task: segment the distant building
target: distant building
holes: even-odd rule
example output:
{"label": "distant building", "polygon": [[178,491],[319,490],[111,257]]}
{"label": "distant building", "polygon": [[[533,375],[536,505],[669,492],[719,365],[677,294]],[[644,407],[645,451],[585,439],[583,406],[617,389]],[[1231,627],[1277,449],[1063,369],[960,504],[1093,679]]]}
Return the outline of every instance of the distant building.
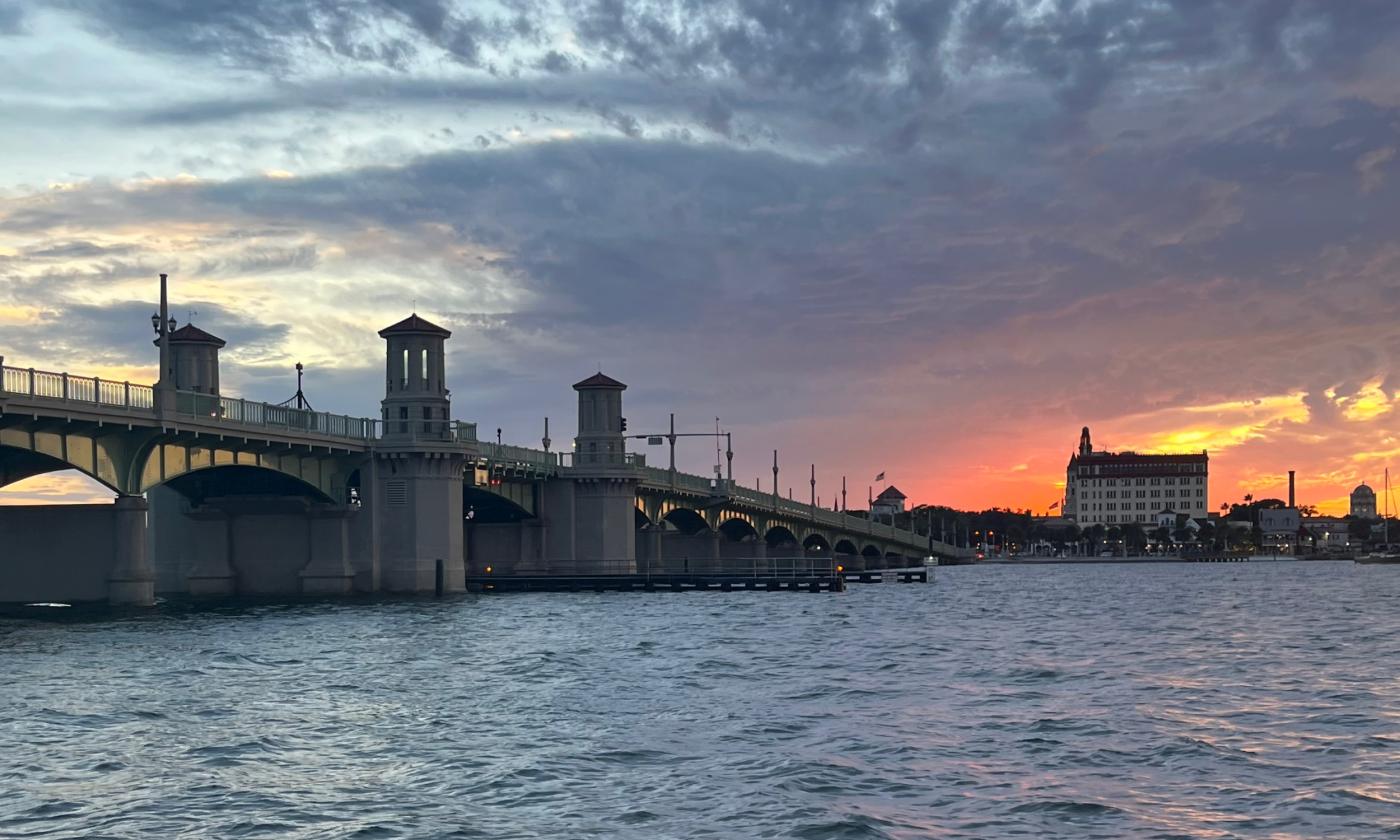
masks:
{"label": "distant building", "polygon": [[1063,511],[1083,528],[1099,524],[1107,526],[1135,523],[1151,528],[1164,507],[1193,519],[1208,516],[1208,453],[1153,455],[1124,452],[1095,451],[1092,446],[1089,427],[1082,429],[1079,449],[1069,460]]}
{"label": "distant building", "polygon": [[1368,519],[1377,518],[1377,500],[1375,492],[1367,484],[1363,483],[1354,489],[1350,495],[1350,514],[1354,517]]}
{"label": "distant building", "polygon": [[895,487],[891,485],[875,498],[871,505],[871,513],[877,520],[882,517],[892,517],[898,514],[903,514],[905,510],[905,504],[907,497]]}
{"label": "distant building", "polygon": [[1261,533],[1263,546],[1267,548],[1282,548],[1296,545],[1301,527],[1301,519],[1297,508],[1259,508],[1258,513],[1258,523]]}
{"label": "distant building", "polygon": [[1350,522],[1344,518],[1320,516],[1316,517],[1304,517],[1302,521],[1303,528],[1314,548],[1320,551],[1330,550],[1335,551],[1344,551],[1350,547]]}

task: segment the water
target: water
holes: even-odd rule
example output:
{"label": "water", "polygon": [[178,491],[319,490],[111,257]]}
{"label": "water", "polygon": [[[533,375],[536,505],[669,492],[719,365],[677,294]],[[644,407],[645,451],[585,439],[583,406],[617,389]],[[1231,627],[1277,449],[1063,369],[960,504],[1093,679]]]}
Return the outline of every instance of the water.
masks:
{"label": "water", "polygon": [[504,838],[1367,837],[1400,833],[1400,567],[1278,562],[1274,564],[941,568],[934,584],[859,586],[842,595],[778,593],[513,595],[451,600],[245,606],[54,622],[0,620],[0,837],[480,837]]}

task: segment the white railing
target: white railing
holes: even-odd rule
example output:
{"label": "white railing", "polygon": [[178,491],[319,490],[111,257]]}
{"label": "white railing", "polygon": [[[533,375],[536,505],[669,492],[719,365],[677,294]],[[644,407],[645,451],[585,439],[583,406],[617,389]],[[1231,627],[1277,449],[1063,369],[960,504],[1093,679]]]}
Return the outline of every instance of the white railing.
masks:
{"label": "white railing", "polygon": [[559,454],[525,447],[485,442],[480,442],[478,446],[481,457],[491,461],[522,464],[542,467],[555,468],[559,467]]}
{"label": "white railing", "polygon": [[175,408],[177,414],[248,426],[296,431],[333,437],[367,441],[375,438],[375,420],[320,412],[209,394],[182,391],[176,393]]}
{"label": "white railing", "polygon": [[152,386],[106,380],[96,377],[83,377],[65,373],[0,365],[0,392],[24,395],[29,397],[147,411],[154,407]]}
{"label": "white railing", "polygon": [[705,477],[661,468],[643,466],[640,468],[643,474],[643,481],[675,489],[712,495],[718,495],[724,492],[724,483],[714,481]]}

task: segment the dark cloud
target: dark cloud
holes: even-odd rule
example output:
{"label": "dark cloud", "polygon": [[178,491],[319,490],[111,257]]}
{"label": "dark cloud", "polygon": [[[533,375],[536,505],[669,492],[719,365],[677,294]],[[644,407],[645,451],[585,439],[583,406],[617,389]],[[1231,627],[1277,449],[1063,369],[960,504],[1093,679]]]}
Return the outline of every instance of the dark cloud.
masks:
{"label": "dark cloud", "polygon": [[318,55],[403,70],[427,48],[440,50],[459,63],[472,67],[484,66],[483,47],[530,38],[535,27],[522,11],[489,18],[471,13],[469,7],[440,0],[345,0],[286,3],[275,0],[212,0],[178,5],[160,0],[69,0],[64,4],[87,17],[95,30],[140,50],[201,57],[212,56],[246,68],[282,73]]}
{"label": "dark cloud", "polygon": [[25,11],[19,0],[0,0],[0,36],[9,36],[22,34],[24,30],[24,23]]}
{"label": "dark cloud", "polygon": [[[126,301],[97,305],[58,301],[46,307],[37,321],[30,324],[6,327],[6,347],[11,359],[25,359],[31,362],[49,360],[60,363],[64,360],[84,359],[91,363],[119,366],[149,364],[153,354],[151,319],[154,302]],[[182,324],[188,321],[188,313],[197,312],[196,323],[227,341],[234,353],[254,354],[285,341],[289,329],[285,324],[261,324],[212,302],[194,300],[172,312]]]}

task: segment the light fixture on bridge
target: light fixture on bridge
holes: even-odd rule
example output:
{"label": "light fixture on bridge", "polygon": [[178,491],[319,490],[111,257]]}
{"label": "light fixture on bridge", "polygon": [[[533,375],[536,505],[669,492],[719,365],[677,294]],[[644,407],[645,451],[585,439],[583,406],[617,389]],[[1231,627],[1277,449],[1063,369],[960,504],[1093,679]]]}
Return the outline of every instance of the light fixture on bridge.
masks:
{"label": "light fixture on bridge", "polygon": [[154,333],[158,336],[161,332],[161,318],[159,312],[152,312],[151,321]]}

